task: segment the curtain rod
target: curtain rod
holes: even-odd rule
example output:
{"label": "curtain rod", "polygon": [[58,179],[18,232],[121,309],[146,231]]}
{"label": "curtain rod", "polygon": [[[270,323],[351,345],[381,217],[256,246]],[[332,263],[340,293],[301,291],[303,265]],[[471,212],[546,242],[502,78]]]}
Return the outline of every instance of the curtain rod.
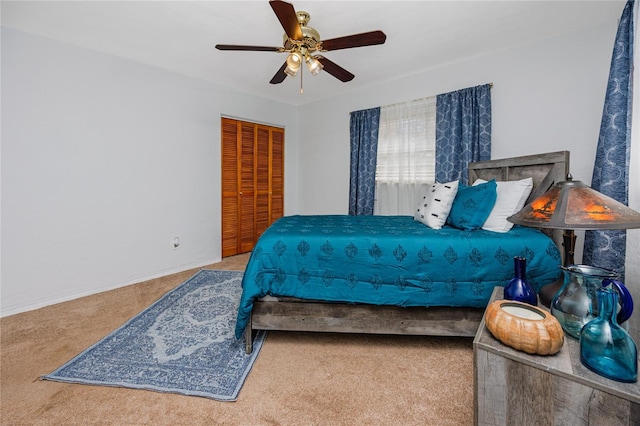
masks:
{"label": "curtain rod", "polygon": [[[431,95],[433,96],[422,97],[424,98],[419,98],[407,101],[404,101],[386,105],[382,105],[385,107],[390,107],[410,102],[414,102],[419,101],[426,99],[431,98],[438,96],[439,95]],[[494,82],[487,83],[489,84],[490,89],[493,88]],[[471,86],[474,87],[478,87],[476,86]],[[461,90],[465,90],[463,89],[458,89]],[[478,85],[481,86],[483,85]]]}

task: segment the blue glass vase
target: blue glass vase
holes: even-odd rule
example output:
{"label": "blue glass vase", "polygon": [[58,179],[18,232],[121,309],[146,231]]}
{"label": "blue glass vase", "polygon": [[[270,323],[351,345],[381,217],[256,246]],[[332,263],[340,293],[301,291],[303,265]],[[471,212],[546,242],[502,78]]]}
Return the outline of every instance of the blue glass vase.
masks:
{"label": "blue glass vase", "polygon": [[517,256],[514,259],[514,276],[504,288],[504,299],[517,301],[527,303],[534,306],[537,306],[537,295],[534,289],[526,280],[526,258]]}
{"label": "blue glass vase", "polygon": [[584,325],[580,333],[580,356],[582,364],[599,375],[618,381],[632,383],[637,381],[638,365],[636,344],[627,332],[618,325],[616,317],[618,293],[607,286],[597,290],[599,311],[597,317]]}

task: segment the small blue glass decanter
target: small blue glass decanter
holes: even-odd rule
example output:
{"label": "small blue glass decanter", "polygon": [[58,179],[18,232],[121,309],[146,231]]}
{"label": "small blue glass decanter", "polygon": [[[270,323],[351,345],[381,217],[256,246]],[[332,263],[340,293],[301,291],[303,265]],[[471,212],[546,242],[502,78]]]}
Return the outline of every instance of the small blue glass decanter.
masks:
{"label": "small blue glass decanter", "polygon": [[616,317],[618,293],[609,287],[602,287],[597,290],[599,311],[597,317],[584,325],[580,333],[580,358],[583,365],[600,375],[617,381],[633,383],[637,381],[638,365],[636,344],[627,332],[618,325]]}
{"label": "small blue glass decanter", "polygon": [[537,306],[537,295],[534,289],[526,280],[526,258],[517,256],[514,259],[514,265],[515,275],[504,288],[504,299],[517,301],[527,303],[534,306]]}

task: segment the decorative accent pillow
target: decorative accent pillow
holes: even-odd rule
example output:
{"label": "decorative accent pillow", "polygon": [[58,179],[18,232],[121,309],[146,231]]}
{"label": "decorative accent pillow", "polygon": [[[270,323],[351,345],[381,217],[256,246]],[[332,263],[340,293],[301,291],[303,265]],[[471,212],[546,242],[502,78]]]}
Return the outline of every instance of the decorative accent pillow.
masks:
{"label": "decorative accent pillow", "polygon": [[[533,181],[531,177],[516,181],[501,181],[497,182],[497,198],[494,206],[489,216],[481,228],[490,231],[503,233],[507,232],[513,227],[513,223],[506,220],[509,217],[522,209],[533,188]],[[473,186],[487,182],[485,180],[479,179],[474,182]]]}
{"label": "decorative accent pillow", "polygon": [[481,228],[489,216],[496,202],[497,196],[497,186],[496,182],[493,178],[492,180],[475,186],[467,186],[463,185],[459,186],[457,194],[454,200],[447,220],[447,224],[465,230],[473,230]]}
{"label": "decorative accent pillow", "polygon": [[428,192],[419,203],[418,208],[414,217],[417,220],[434,229],[441,229],[445,223],[454,200],[457,193],[459,183],[458,180],[446,183],[436,183],[431,186]]}

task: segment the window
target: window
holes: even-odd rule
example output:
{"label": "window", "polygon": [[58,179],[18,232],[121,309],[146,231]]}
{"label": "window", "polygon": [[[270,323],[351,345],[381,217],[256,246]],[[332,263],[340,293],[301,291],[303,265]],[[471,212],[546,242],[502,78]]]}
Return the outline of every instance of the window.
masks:
{"label": "window", "polygon": [[383,215],[413,215],[418,201],[427,186],[435,182],[435,138],[436,116],[436,96],[393,105],[381,107],[376,173],[376,199],[374,205],[374,214]]}

